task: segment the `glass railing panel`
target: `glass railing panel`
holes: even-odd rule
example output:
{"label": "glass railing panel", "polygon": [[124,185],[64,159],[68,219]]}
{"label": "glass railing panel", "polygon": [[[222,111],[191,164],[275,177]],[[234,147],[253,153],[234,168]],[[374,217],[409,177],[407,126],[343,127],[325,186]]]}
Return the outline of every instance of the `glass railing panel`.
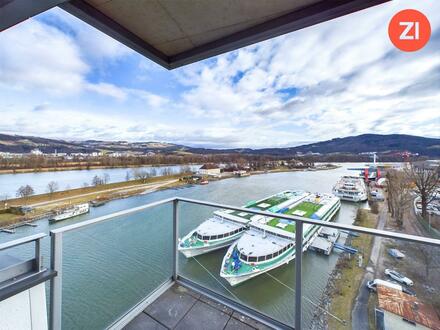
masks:
{"label": "glass railing panel", "polygon": [[[352,231],[328,229],[320,225],[318,232],[321,234],[314,239],[303,256],[303,293],[302,297],[303,311],[303,329],[377,329],[377,323],[385,322],[385,328],[391,328],[391,321],[393,326],[405,328],[415,321],[418,326],[425,325],[418,321],[426,318],[426,309],[439,323],[440,301],[439,296],[440,288],[439,265],[440,247],[417,243],[395,238],[388,238]],[[351,204],[359,209],[353,216],[353,225],[370,228],[387,229],[393,228],[394,232],[408,234],[412,223],[398,230],[392,226],[394,221],[385,210],[374,211],[362,205]],[[390,289],[377,293],[377,283]],[[332,220],[338,222],[343,220],[338,216]],[[390,271],[397,271],[396,275],[390,276]],[[410,280],[398,279],[402,275]],[[337,240],[331,234],[336,232]],[[328,256],[325,249],[330,247]],[[399,310],[406,314],[395,313]],[[344,204],[344,208],[351,207]],[[430,237],[425,232],[425,237]],[[410,295],[415,294],[415,298]]]}
{"label": "glass railing panel", "polygon": [[172,204],[155,207],[69,232],[63,233],[62,311],[62,329],[96,329],[108,327],[172,276]]}
{"label": "glass railing panel", "polygon": [[[239,303],[255,310],[285,324],[293,326],[294,322],[295,300],[294,290],[295,284],[295,264],[292,260],[287,264],[282,265],[266,272],[262,271],[256,276],[234,286],[229,283],[225,278],[220,275],[223,265],[223,259],[228,252],[228,248],[240,238],[237,238],[225,247],[192,257],[185,257],[181,251],[178,255],[179,265],[179,274],[184,277]],[[210,207],[180,202],[180,224],[179,237],[182,238],[212,216],[217,209]],[[259,231],[258,236],[263,237],[264,233]],[[267,240],[271,239],[266,234]]]}

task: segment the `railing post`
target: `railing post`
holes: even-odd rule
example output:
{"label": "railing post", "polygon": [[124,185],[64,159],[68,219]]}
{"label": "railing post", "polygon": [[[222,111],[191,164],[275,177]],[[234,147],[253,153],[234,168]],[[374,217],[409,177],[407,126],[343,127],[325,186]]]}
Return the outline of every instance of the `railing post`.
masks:
{"label": "railing post", "polygon": [[57,272],[57,275],[51,280],[50,285],[50,330],[61,330],[62,300],[62,237],[63,233],[55,233],[51,232],[51,269]]}
{"label": "railing post", "polygon": [[302,323],[301,313],[302,305],[302,256],[303,234],[303,223],[300,221],[296,221],[295,236],[295,330],[300,330]]}
{"label": "railing post", "polygon": [[41,245],[41,241],[42,240],[39,239],[35,240],[35,258],[36,262],[35,267],[37,271],[40,271],[42,268],[42,262]]}
{"label": "railing post", "polygon": [[178,247],[179,223],[178,204],[178,200],[174,198],[173,203],[173,240],[172,238],[173,244],[173,250],[172,248],[173,256],[173,280],[175,281],[177,280],[178,272]]}

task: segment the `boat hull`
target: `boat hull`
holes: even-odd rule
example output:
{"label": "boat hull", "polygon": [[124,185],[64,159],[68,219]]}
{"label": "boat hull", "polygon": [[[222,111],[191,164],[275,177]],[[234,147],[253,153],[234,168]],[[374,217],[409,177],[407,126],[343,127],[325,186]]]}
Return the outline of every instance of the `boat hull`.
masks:
{"label": "boat hull", "polygon": [[235,241],[241,237],[236,237],[236,238],[223,242],[220,244],[213,245],[196,248],[192,247],[193,248],[180,248],[179,246],[178,250],[187,258],[189,258],[207,253],[230,246]]}

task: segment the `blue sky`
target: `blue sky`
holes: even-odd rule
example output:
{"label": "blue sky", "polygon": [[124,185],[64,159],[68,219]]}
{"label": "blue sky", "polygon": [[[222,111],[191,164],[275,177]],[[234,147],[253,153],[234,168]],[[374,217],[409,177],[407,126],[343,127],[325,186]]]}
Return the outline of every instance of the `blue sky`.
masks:
{"label": "blue sky", "polygon": [[[263,147],[292,146],[307,142],[367,133],[396,133],[435,137],[440,135],[440,0],[423,1],[397,0],[376,7],[171,71],[166,70],[61,10],[56,8],[0,33],[0,132],[75,140],[92,139],[140,141],[163,141],[194,146],[219,147]],[[387,25],[394,13],[405,8],[420,9],[431,21],[432,36],[428,45],[416,53],[404,53],[395,49],[388,39]]]}

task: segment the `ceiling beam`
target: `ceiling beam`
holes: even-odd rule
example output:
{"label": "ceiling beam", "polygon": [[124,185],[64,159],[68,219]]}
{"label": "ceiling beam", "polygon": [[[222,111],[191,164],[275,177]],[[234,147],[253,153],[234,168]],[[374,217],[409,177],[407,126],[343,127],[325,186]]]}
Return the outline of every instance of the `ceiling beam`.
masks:
{"label": "ceiling beam", "polygon": [[71,14],[75,16],[99,30],[132,49],[144,56],[168,69],[170,69],[168,56],[163,53],[146,42],[133,33],[128,30],[105,15],[95,8],[84,1],[80,0],[74,0],[61,4],[59,7]]}
{"label": "ceiling beam", "polygon": [[27,19],[39,14],[52,8],[68,0],[0,0],[0,32],[1,32]]}
{"label": "ceiling beam", "polygon": [[301,29],[361,10],[380,4],[384,3],[392,0],[325,0],[281,16],[247,29],[194,48],[170,57],[170,67],[172,69],[198,61],[230,51]]}

